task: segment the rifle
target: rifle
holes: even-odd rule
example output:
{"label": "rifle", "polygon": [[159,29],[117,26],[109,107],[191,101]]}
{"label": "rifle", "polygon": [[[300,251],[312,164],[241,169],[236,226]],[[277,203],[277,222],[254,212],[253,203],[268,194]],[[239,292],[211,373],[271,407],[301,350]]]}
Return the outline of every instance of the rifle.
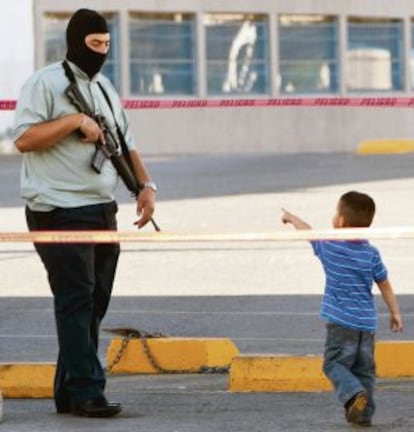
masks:
{"label": "rifle", "polygon": [[[93,113],[79,88],[72,71],[67,63],[63,62],[65,72],[70,82],[69,86],[66,88],[65,93],[69,100],[76,108],[79,112],[84,114],[96,121],[103,133],[104,137],[104,142],[99,142],[95,143],[96,149],[91,161],[91,166],[94,171],[99,174],[106,160],[110,159],[118,174],[127,188],[133,196],[137,197],[143,187],[138,181],[132,170],[131,163],[127,162],[121,149],[123,147],[123,137],[120,136],[121,132],[117,124],[117,131],[118,137],[113,133],[104,116]],[[159,227],[152,217],[150,220],[155,230],[160,231]],[[107,95],[103,93],[108,102]],[[100,90],[104,91],[102,86]]]}

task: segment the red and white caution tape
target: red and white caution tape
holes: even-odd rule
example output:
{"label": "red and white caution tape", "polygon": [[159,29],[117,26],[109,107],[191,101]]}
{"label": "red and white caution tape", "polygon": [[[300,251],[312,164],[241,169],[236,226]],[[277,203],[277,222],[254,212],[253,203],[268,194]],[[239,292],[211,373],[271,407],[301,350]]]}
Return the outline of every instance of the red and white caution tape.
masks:
{"label": "red and white caution tape", "polygon": [[[181,109],[214,108],[222,108],[265,107],[269,108],[282,107],[405,107],[409,108],[414,107],[414,97],[316,97],[292,98],[266,98],[250,99],[175,99],[171,100],[161,99],[124,99],[123,102],[124,107],[129,110],[142,109]],[[16,106],[16,100],[0,100],[0,110],[14,110]]]}
{"label": "red and white caution tape", "polygon": [[0,232],[0,242],[9,243],[34,242],[41,243],[111,243],[116,242],[159,243],[178,243],[213,242],[268,242],[291,241],[326,240],[391,239],[414,239],[414,226],[406,227],[372,228],[359,228],[316,230],[284,231],[241,233],[176,233],[160,232],[110,231],[44,231],[22,232]]}
{"label": "red and white caution tape", "polygon": [[16,101],[12,100],[0,100],[0,110],[6,111],[9,110],[14,110],[16,105]]}

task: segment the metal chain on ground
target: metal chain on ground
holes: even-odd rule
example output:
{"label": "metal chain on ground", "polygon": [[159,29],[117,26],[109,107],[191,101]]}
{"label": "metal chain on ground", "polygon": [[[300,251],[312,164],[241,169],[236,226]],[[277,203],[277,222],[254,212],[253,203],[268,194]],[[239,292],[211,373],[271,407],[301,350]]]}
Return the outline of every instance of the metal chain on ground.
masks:
{"label": "metal chain on ground", "polygon": [[119,363],[128,345],[130,340],[134,337],[131,333],[123,338],[121,345],[114,359],[110,364],[106,366],[104,370],[107,372],[111,372],[115,365]]}
{"label": "metal chain on ground", "polygon": [[[108,365],[103,369],[107,372],[111,372],[115,365],[119,363],[131,339],[140,337],[142,333],[141,331],[131,328],[114,328],[112,329],[104,329],[104,331],[118,335],[123,336],[120,348],[116,354],[114,360]],[[154,334],[145,333],[150,337],[165,337],[167,336],[160,333],[152,333]]]}
{"label": "metal chain on ground", "polygon": [[188,369],[187,370],[183,369],[177,370],[171,369],[167,369],[161,366],[155,358],[148,344],[148,339],[155,338],[166,338],[168,336],[160,332],[151,333],[129,328],[118,328],[116,329],[106,329],[106,331],[123,336],[121,345],[113,361],[104,369],[107,371],[111,371],[115,365],[119,363],[131,339],[139,339],[142,345],[143,351],[152,367],[160,374],[191,374],[195,373],[200,374],[228,373],[230,366],[220,367],[201,366],[198,370]]}

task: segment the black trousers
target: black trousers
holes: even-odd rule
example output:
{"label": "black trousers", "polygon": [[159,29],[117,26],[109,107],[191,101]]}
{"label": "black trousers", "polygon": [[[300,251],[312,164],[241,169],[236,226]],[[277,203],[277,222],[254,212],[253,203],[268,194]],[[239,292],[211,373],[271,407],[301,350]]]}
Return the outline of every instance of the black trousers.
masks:
{"label": "black trousers", "polygon": [[[119,243],[98,244],[88,243],[63,243],[49,244],[35,243],[35,247],[46,269],[51,290],[54,297],[54,308],[59,349],[54,385],[54,393],[55,403],[58,410],[67,410],[74,404],[89,399],[103,396],[106,379],[104,371],[97,354],[100,324],[107,310],[109,303],[120,250]],[[117,230],[116,218],[117,206],[116,202],[103,204],[66,209],[57,208],[49,212],[35,212],[26,207],[26,217],[29,230]]]}

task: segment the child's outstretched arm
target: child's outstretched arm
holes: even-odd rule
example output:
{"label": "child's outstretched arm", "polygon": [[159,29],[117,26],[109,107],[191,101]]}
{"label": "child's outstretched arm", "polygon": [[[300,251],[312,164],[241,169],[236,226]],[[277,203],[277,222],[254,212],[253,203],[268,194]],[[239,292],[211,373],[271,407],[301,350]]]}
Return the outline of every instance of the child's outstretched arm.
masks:
{"label": "child's outstretched arm", "polygon": [[389,310],[390,314],[390,327],[393,332],[399,332],[403,331],[403,323],[401,315],[399,309],[398,303],[390,283],[387,279],[383,281],[377,283],[377,284],[381,292],[383,298]]}
{"label": "child's outstretched arm", "polygon": [[297,216],[293,214],[282,208],[282,215],[281,219],[284,224],[285,224],[289,223],[293,225],[295,229],[300,230],[310,230],[311,226]]}

